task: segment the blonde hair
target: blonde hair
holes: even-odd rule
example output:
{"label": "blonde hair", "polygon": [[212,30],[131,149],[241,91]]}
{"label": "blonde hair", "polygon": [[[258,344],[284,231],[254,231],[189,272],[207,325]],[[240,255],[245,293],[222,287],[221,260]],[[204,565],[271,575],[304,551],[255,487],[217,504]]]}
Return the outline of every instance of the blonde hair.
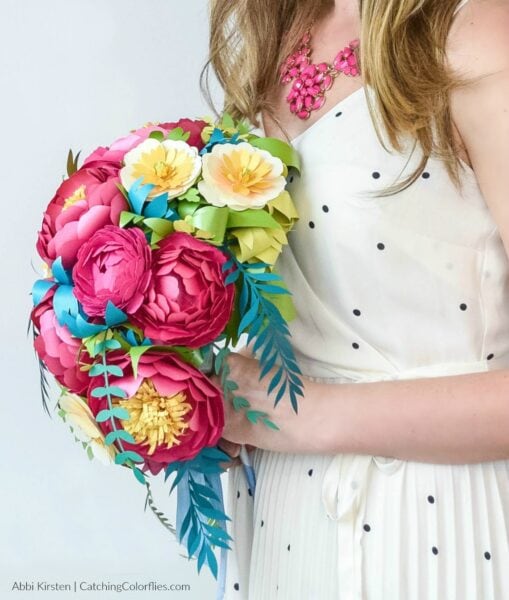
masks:
{"label": "blonde hair", "polygon": [[[446,63],[445,49],[447,37],[458,0],[359,0],[359,12],[361,23],[359,61],[364,83],[373,89],[377,111],[367,94],[368,107],[380,144],[388,150],[382,135],[384,129],[391,146],[398,152],[403,151],[399,136],[409,133],[422,150],[422,159],[416,169],[400,183],[389,187],[376,195],[391,195],[411,185],[422,174],[429,156],[442,159],[454,184],[460,186],[459,167],[463,166],[453,145],[453,127],[448,100],[451,88],[469,83],[452,72]],[[323,17],[333,9],[335,0],[210,0],[210,26],[209,57],[200,74],[201,89],[214,111],[208,79],[208,69],[212,67],[226,95],[222,112],[229,112],[235,119],[245,118],[258,127],[257,113],[264,111],[284,130],[275,114],[275,106],[269,95],[278,83],[279,65],[295,48],[303,34],[312,22]]]}

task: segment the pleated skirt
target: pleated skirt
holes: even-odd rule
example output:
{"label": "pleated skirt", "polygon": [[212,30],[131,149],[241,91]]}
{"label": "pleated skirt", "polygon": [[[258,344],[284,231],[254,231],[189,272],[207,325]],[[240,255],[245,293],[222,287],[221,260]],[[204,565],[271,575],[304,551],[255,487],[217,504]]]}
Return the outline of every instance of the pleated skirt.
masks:
{"label": "pleated skirt", "polygon": [[251,455],[257,478],[255,495],[249,492],[242,466],[230,468],[228,475],[227,509],[232,521],[227,524],[233,541],[229,552],[226,579],[226,600],[486,600],[509,600],[509,460],[458,465],[421,463],[361,455],[327,455],[282,453],[256,449]]}

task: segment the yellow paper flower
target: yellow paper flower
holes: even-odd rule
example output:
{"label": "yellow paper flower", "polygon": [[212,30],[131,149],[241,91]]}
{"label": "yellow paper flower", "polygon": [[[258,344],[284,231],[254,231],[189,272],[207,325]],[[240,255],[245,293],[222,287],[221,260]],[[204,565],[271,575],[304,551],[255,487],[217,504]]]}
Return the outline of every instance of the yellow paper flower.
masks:
{"label": "yellow paper flower", "polygon": [[201,158],[197,148],[188,144],[182,140],[165,140],[161,142],[155,139],[149,138],[127,153],[124,158],[124,166],[120,171],[120,178],[123,185],[128,191],[134,182],[142,176],[144,184],[151,184],[155,186],[149,194],[151,198],[166,192],[169,198],[174,198],[184,193],[193,185],[201,171]]}
{"label": "yellow paper flower", "polygon": [[90,409],[84,400],[78,395],[71,393],[63,393],[59,400],[59,406],[64,412],[64,419],[72,428],[74,434],[79,440],[88,444],[95,458],[107,465],[114,462],[115,454],[114,447],[106,445],[104,435],[98,426]]}
{"label": "yellow paper flower", "polygon": [[271,155],[268,151],[254,147],[245,141],[238,144],[216,144],[210,153],[204,155],[202,159],[202,170],[203,180],[199,181],[198,188],[203,197],[212,205],[219,207],[227,206],[233,210],[257,209],[263,207],[270,201],[277,197],[285,187],[286,181],[283,175],[284,165],[280,159]]}

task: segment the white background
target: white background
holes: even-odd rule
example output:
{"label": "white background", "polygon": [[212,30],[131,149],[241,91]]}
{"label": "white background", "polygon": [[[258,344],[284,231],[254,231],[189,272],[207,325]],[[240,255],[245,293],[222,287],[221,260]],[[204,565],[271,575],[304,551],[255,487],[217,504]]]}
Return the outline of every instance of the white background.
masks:
{"label": "white background", "polygon": [[[181,116],[196,117],[213,114],[199,91],[198,74],[206,59],[208,42],[208,8],[205,0],[0,0],[0,173],[2,290],[1,294],[2,378],[1,396],[0,593],[1,598],[102,599],[215,598],[216,582],[205,568],[198,577],[195,562],[188,563],[170,533],[162,528],[150,511],[144,514],[145,491],[126,470],[90,462],[56,414],[52,420],[42,411],[36,362],[26,328],[31,301],[29,293],[39,265],[34,250],[42,213],[64,173],[68,148],[88,152],[151,120],[175,120]],[[192,592],[156,593],[100,593],[10,592],[13,582],[71,582],[75,580],[180,583],[192,584]],[[174,519],[174,498],[169,500],[165,486],[156,489],[158,504]],[[215,90],[216,107],[221,108],[220,98]]]}

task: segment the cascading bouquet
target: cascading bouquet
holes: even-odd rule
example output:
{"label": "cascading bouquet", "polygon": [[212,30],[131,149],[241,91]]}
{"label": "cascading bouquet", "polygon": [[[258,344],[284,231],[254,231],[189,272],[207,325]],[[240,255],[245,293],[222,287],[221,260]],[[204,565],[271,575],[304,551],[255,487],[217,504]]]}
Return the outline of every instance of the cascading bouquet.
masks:
{"label": "cascading bouquet", "polygon": [[[275,406],[288,391],[293,408],[297,413],[297,396],[302,395],[300,372],[293,353],[287,323],[294,315],[290,294],[274,267],[298,215],[285,185],[289,169],[299,169],[298,157],[291,146],[278,139],[260,137],[251,133],[247,123],[224,114],[218,123],[208,118],[144,126],[106,147],[99,147],[78,167],[78,156],[69,153],[66,178],[45,210],[36,250],[44,262],[45,276],[36,282],[32,291],[34,307],[31,314],[35,348],[39,359],[44,406],[48,412],[48,370],[61,388],[56,409],[90,457],[131,469],[136,479],[147,488],[147,504],[166,528],[187,546],[188,557],[197,558],[198,572],[205,563],[217,579],[218,569],[213,547],[221,548],[221,590],[224,585],[228,539],[220,476],[228,456],[217,445],[224,426],[224,401],[229,401],[251,421],[278,429],[265,412],[252,409],[246,399],[236,395],[225,358],[244,333],[260,356],[260,380],[272,372],[267,393],[277,391]],[[154,503],[149,478],[162,472],[173,480],[169,493],[178,487],[176,529]],[[208,363],[220,378],[221,390],[206,375]]]}

